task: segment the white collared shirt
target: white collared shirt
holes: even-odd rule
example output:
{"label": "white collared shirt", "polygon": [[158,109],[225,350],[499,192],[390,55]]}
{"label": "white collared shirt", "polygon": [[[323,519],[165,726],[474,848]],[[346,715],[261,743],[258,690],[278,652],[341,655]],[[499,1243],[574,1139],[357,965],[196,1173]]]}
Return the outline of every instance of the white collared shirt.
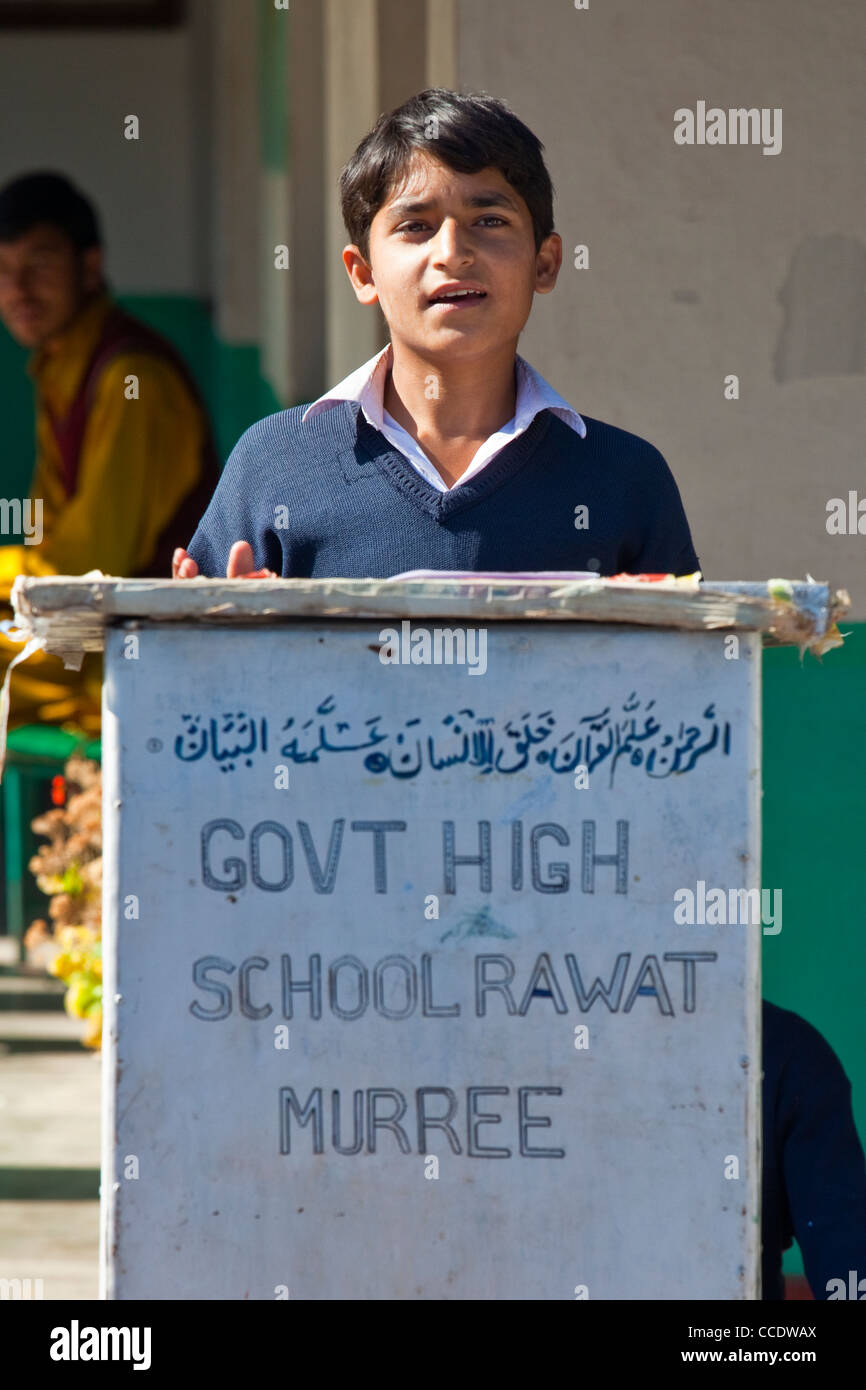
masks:
{"label": "white collared shirt", "polygon": [[[451,490],[416,440],[384,409],[384,392],[386,376],[392,360],[391,343],[311,404],[304,413],[302,420],[328,409],[343,401],[357,401],[367,420],[406,458],[426,481],[442,492]],[[551,409],[583,438],[587,427],[580,416],[525,359],[516,354],[516,400],[514,416],[479,447],[466,470],[452,486],[457,488],[475,476],[506,446],[527,429],[540,410]]]}

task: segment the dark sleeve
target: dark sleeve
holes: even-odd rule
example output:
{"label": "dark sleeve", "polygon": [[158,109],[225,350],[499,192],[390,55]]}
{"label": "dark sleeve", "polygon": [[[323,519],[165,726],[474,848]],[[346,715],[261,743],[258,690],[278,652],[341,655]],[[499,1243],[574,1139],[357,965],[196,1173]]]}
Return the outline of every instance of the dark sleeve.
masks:
{"label": "dark sleeve", "polygon": [[639,543],[634,553],[626,555],[622,568],[632,573],[671,573],[675,575],[692,574],[700,569],[700,562],[696,553],[678,488],[667,462],[659,451],[644,441],[638,458],[633,498],[638,511]]}
{"label": "dark sleeve", "polygon": [[252,545],[256,568],[269,568],[281,575],[283,566],[282,548],[273,528],[274,514],[268,508],[267,480],[269,475],[268,458],[261,428],[267,421],[259,421],[248,429],[237,442],[225,466],[210,502],[187,548],[203,577],[224,578],[231,546],[238,540],[246,540]]}
{"label": "dark sleeve", "polygon": [[866,1164],[853,1119],[850,1083],[837,1056],[819,1032],[802,1019],[783,1073],[779,1112],[781,1148],[780,1162],[795,1234],[803,1256],[806,1277],[816,1301],[829,1298],[828,1282],[841,1278],[847,1292],[849,1270],[858,1271],[858,1279],[866,1275]]}

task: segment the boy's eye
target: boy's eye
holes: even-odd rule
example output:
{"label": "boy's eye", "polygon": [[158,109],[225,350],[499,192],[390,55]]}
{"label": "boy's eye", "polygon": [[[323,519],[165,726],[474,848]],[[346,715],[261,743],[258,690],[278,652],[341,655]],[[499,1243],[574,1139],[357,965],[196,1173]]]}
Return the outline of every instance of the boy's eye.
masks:
{"label": "boy's eye", "polygon": [[[410,233],[419,228],[424,228],[429,225],[418,221],[401,224],[397,230],[400,232],[408,232]],[[507,220],[497,215],[491,214],[487,214],[478,219],[479,222],[492,222],[507,225]]]}

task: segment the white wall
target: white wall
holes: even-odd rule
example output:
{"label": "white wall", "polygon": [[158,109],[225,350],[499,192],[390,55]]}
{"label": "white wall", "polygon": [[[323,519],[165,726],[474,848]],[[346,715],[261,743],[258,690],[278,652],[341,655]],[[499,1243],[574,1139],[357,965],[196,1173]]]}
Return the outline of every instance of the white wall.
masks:
{"label": "white wall", "polygon": [[[58,170],[73,179],[99,205],[108,246],[110,279],[123,293],[207,294],[210,280],[208,189],[210,158],[208,72],[213,0],[189,0],[186,25],[168,29],[0,30],[0,182],[39,168]],[[123,138],[123,118],[132,112],[140,117],[141,137],[137,143]]]}
{"label": "white wall", "polygon": [[[593,0],[584,12],[561,0],[459,0],[458,84],[505,97],[544,142],[556,191],[556,223],[567,247],[588,243],[591,269],[577,271],[568,257],[555,293],[538,300],[520,349],[578,409],[647,436],[666,454],[681,487],[705,573],[720,578],[813,575],[850,588],[858,617],[866,618],[866,536],[828,536],[825,502],[856,487],[866,497],[866,195],[862,169],[866,105],[866,12],[860,0],[734,0],[713,7],[688,0]],[[701,99],[709,105],[783,108],[783,152],[769,158],[753,147],[676,147],[673,111]],[[725,401],[722,378],[730,372],[740,376],[740,400]]]}

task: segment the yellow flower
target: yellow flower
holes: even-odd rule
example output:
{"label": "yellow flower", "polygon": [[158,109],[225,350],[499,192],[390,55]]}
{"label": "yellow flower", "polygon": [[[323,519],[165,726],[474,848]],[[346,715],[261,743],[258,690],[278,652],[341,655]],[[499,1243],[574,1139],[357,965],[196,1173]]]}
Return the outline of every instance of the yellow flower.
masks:
{"label": "yellow flower", "polygon": [[98,938],[94,929],[80,925],[66,925],[57,933],[60,944],[66,949],[85,948],[95,942]]}
{"label": "yellow flower", "polygon": [[72,969],[71,958],[68,952],[59,952],[48,965],[49,972],[58,978],[65,979]]}
{"label": "yellow flower", "polygon": [[86,1017],[90,1009],[94,1005],[96,982],[85,974],[78,974],[71,980],[64,1000],[66,1011],[72,1016],[82,1018]]}
{"label": "yellow flower", "polygon": [[83,1045],[97,1050],[101,1045],[102,1021],[102,1012],[101,1003],[91,1009],[87,1016],[86,1025],[82,1038]]}

